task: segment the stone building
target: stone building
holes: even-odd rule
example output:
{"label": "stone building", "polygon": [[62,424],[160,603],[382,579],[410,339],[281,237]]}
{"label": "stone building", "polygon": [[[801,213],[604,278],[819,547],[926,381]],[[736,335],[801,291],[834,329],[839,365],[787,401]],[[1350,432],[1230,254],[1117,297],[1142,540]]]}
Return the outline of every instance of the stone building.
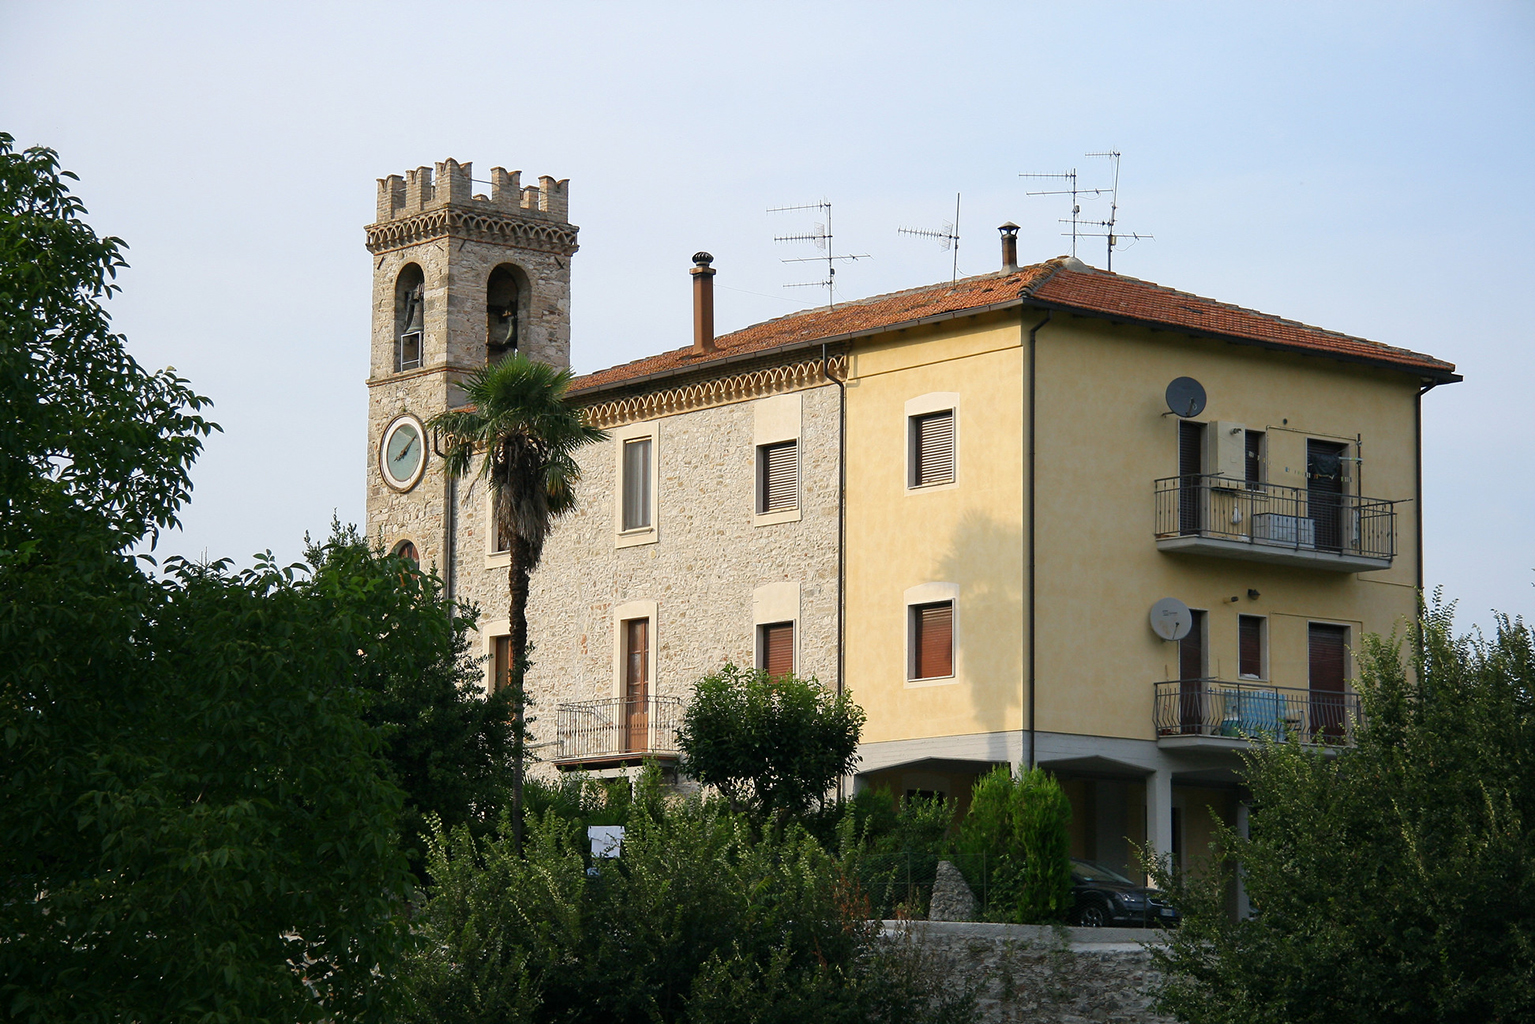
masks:
{"label": "stone building", "polygon": [[[1128,871],[1134,844],[1180,859],[1199,856],[1216,820],[1244,821],[1240,752],[1259,734],[1293,736],[1326,752],[1347,746],[1358,710],[1352,650],[1414,613],[1421,576],[1420,402],[1430,388],[1460,379],[1449,362],[1094,269],[1070,257],[1020,266],[1013,225],[1002,226],[1002,266],[993,273],[801,312],[714,337],[711,258],[695,256],[693,344],[576,379],[571,394],[612,438],[583,452],[581,506],[553,532],[529,602],[538,738],[551,765],[599,768],[672,753],[671,721],[693,681],[727,660],[811,674],[850,691],[869,714],[857,784],[966,799],[975,777],[998,764],[1047,767],[1061,779],[1073,806],[1073,855]],[[456,401],[453,378],[514,347],[561,366],[569,353],[568,274],[575,243],[562,180],[519,191],[516,176],[493,170],[490,198],[471,195],[469,166],[447,163],[380,183],[379,221],[367,230],[375,267],[368,532],[439,567],[455,597],[479,604],[490,680],[504,626],[505,558],[487,529],[487,495],[442,479],[419,424]]]}

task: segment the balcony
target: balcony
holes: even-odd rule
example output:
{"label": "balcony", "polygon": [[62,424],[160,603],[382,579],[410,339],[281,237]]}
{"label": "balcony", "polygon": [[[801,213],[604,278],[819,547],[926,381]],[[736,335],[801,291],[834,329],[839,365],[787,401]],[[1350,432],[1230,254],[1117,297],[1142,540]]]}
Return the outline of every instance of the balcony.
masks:
{"label": "balcony", "polygon": [[1159,747],[1241,748],[1254,738],[1266,736],[1282,742],[1293,738],[1304,744],[1338,747],[1354,746],[1354,730],[1361,716],[1358,694],[1348,692],[1283,688],[1256,682],[1232,682],[1208,679],[1155,682],[1154,721]]}
{"label": "balcony", "polygon": [[676,733],[682,722],[683,704],[679,698],[653,696],[635,700],[613,698],[557,705],[556,711],[556,732],[558,751],[553,762],[561,769],[615,767],[636,764],[646,759],[675,760],[678,756]]}
{"label": "balcony", "polygon": [[1363,572],[1390,568],[1395,554],[1394,501],[1261,483],[1252,483],[1212,474],[1164,478],[1155,481],[1155,533],[1158,550],[1223,557],[1343,572]]}

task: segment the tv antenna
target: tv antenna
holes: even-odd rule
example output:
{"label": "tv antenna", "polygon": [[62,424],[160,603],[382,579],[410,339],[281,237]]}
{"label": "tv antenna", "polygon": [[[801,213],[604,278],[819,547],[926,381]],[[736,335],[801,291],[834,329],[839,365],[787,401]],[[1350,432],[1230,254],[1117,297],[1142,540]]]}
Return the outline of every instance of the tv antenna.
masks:
{"label": "tv antenna", "polygon": [[953,249],[951,288],[957,283],[957,259],[960,237],[959,233],[960,215],[960,194],[956,192],[956,201],[955,216],[953,222],[945,222],[942,231],[908,228],[898,228],[899,233],[938,240],[942,249],[946,251]]}
{"label": "tv antenna", "polygon": [[1072,196],[1071,219],[1072,257],[1077,256],[1078,228],[1078,221],[1081,211],[1079,197],[1083,195],[1099,196],[1106,190],[1100,189],[1088,189],[1078,188],[1078,171],[1074,168],[1068,172],[1058,173],[1029,173],[1019,174],[1020,178],[1049,179],[1060,179],[1069,182],[1069,188],[1058,190],[1028,191],[1025,195],[1034,196],[1068,195]]}
{"label": "tv antenna", "polygon": [[[1102,237],[1106,239],[1107,247],[1107,270],[1112,273],[1112,258],[1114,249],[1121,239],[1128,237],[1134,242],[1144,239],[1151,240],[1155,237],[1148,234],[1144,235],[1132,232],[1116,233],[1117,205],[1117,192],[1121,155],[1118,150],[1084,154],[1089,157],[1103,157],[1111,159],[1113,163],[1113,177],[1110,191],[1111,203],[1109,219],[1105,221],[1087,222],[1092,226],[1100,227],[1105,230],[1097,232],[1082,232],[1087,237]],[[1072,230],[1076,230],[1075,223]]]}
{"label": "tv antenna", "polygon": [[818,222],[812,232],[795,235],[774,236],[774,242],[810,242],[823,251],[821,256],[781,259],[783,263],[826,262],[826,277],[822,281],[786,283],[785,288],[802,287],[825,287],[828,292],[828,309],[835,306],[835,265],[837,261],[855,261],[861,259],[871,258],[869,254],[851,254],[835,255],[833,250],[832,203],[824,199],[815,203],[768,208],[766,212],[771,213],[813,210],[823,212],[825,217],[824,223]]}

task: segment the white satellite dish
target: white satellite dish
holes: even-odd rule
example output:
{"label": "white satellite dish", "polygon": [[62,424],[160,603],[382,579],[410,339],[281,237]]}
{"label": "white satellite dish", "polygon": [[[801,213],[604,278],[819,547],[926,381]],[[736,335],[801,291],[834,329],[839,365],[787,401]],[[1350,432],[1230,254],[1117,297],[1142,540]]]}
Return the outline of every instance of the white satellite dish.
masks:
{"label": "white satellite dish", "polygon": [[1193,616],[1187,605],[1175,598],[1168,597],[1161,599],[1154,603],[1150,611],[1150,623],[1153,630],[1158,636],[1167,641],[1177,641],[1187,636],[1191,630],[1193,622]]}

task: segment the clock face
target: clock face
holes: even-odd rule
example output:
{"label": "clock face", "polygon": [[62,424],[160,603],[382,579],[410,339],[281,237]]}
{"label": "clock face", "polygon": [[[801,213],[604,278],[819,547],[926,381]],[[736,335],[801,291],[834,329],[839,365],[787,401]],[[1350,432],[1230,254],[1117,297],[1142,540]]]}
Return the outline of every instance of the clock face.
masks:
{"label": "clock face", "polygon": [[414,416],[402,416],[391,423],[384,433],[379,450],[380,468],[385,481],[397,490],[409,490],[420,480],[425,463],[424,440],[424,428]]}

